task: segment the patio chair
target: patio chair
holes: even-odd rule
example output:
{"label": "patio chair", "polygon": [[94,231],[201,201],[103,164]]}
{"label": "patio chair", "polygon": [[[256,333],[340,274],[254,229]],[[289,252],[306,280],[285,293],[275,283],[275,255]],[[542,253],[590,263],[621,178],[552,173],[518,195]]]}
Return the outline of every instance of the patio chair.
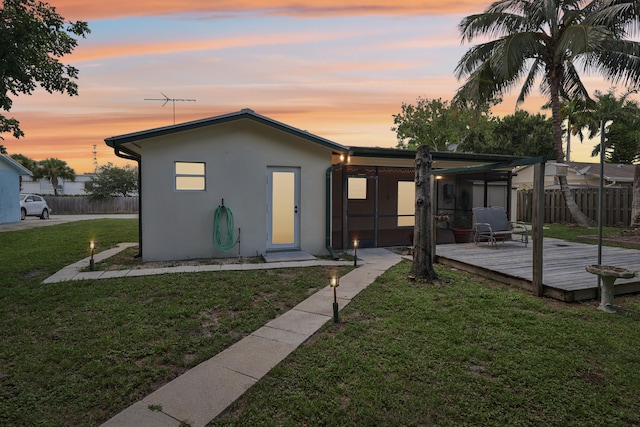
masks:
{"label": "patio chair", "polygon": [[515,222],[510,222],[507,217],[505,210],[501,207],[477,207],[473,208],[474,226],[474,242],[477,244],[482,241],[486,240],[491,245],[497,246],[497,241],[512,240],[516,235],[527,247],[528,241],[528,230],[524,222],[517,221]]}

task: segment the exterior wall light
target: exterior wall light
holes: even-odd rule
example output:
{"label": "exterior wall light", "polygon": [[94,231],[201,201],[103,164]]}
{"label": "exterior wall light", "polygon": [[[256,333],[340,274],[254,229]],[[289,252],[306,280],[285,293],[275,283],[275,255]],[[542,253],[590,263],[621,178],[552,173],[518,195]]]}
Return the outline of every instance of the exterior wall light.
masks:
{"label": "exterior wall light", "polygon": [[95,268],[94,255],[96,244],[94,241],[90,241],[90,258],[89,267],[90,271],[94,271]]}
{"label": "exterior wall light", "polygon": [[333,288],[334,299],[333,306],[333,315],[334,323],[337,323],[339,319],[338,316],[338,311],[337,292],[337,288],[339,285],[339,278],[337,277],[331,277],[330,280],[330,287]]}

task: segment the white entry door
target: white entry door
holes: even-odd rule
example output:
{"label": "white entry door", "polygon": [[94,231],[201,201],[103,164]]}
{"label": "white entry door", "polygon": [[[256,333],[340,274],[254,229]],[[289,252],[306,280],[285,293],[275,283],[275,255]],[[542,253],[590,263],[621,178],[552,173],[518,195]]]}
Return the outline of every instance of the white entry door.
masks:
{"label": "white entry door", "polygon": [[300,168],[268,167],[267,214],[267,250],[277,250],[300,249]]}

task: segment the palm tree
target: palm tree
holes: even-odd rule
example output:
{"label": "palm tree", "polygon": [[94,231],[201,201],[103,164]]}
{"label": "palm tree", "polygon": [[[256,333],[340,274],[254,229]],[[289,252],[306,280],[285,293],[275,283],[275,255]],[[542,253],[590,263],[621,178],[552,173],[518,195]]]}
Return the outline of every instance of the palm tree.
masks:
{"label": "palm tree", "polygon": [[[456,66],[456,77],[468,79],[459,90],[460,96],[467,99],[487,100],[502,95],[522,82],[517,102],[521,104],[539,78],[541,92],[549,97],[552,113],[552,123],[556,160],[563,163],[561,98],[584,100],[590,99],[576,67],[600,72],[610,82],[636,86],[640,80],[640,43],[627,39],[629,28],[640,23],[640,3],[636,0],[499,0],[488,7],[484,13],[468,16],[459,25],[463,42],[470,42],[476,37],[488,37],[494,39],[470,48]],[[594,224],[578,207],[564,177],[559,177],[560,186],[568,208],[579,226]]]}
{"label": "palm tree", "polygon": [[75,181],[76,176],[75,171],[67,165],[65,161],[54,158],[48,158],[38,162],[38,166],[33,175],[34,179],[46,178],[52,185],[54,189],[54,194],[58,196],[58,180],[59,178]]}
{"label": "palm tree", "polygon": [[[605,150],[605,156],[608,162],[632,164],[638,155],[638,134],[640,130],[638,126],[638,115],[640,109],[636,101],[628,99],[631,94],[635,95],[636,91],[630,90],[623,94],[620,98],[616,97],[615,90],[611,89],[606,93],[595,91],[596,101],[592,108],[585,110],[582,115],[589,130],[589,138],[595,138],[599,133],[601,142],[592,151],[591,156],[598,156],[603,146]],[[622,157],[629,157],[626,162]]]}

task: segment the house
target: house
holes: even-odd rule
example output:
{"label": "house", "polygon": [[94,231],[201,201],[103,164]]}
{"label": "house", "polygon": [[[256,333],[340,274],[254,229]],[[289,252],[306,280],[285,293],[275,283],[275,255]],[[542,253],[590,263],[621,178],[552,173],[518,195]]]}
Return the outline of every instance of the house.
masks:
{"label": "house", "polygon": [[[410,244],[413,228],[415,151],[345,146],[260,115],[248,108],[230,114],[107,138],[105,142],[120,157],[138,162],[140,178],[140,247],[143,260],[148,261],[238,256],[255,256],[274,251],[306,251],[315,255],[334,254],[334,248],[349,248],[352,240],[357,239],[367,246],[388,246]],[[432,153],[434,167],[446,175],[448,171],[467,174],[474,179],[486,179],[489,174],[508,175],[511,167],[543,161],[537,158],[450,153]],[[233,217],[232,242],[239,240],[232,249],[219,247],[214,239],[228,237],[230,217]],[[465,207],[470,210],[473,206],[467,201]]]}
{"label": "house", "polygon": [[32,172],[10,157],[5,155],[0,155],[0,224],[7,223],[18,222],[21,220],[20,215],[20,176],[32,176]]}
{"label": "house", "polygon": [[[91,178],[95,176],[94,174],[80,174],[76,176],[74,181],[58,178],[57,191],[59,195],[86,195],[85,187],[85,183],[91,180]],[[44,195],[54,195],[55,193],[53,186],[48,178],[43,178],[35,180],[31,176],[23,178],[22,182],[22,193],[34,193]]]}
{"label": "house", "polygon": [[[141,180],[140,214],[143,249],[142,253],[144,261],[232,256],[256,256],[268,251],[298,249],[317,254],[325,252],[325,223],[316,219],[325,215],[325,176],[332,163],[332,155],[348,155],[347,147],[289,126],[244,109],[238,112],[201,120],[109,138],[104,141],[120,156],[138,161]],[[225,254],[213,246],[214,217],[217,207],[223,205],[233,214],[234,233],[240,233],[240,244]]]}
{"label": "house", "polygon": [[[566,169],[567,182],[571,188],[582,188],[587,187],[598,188],[600,184],[600,163],[566,162],[562,164],[555,162],[547,162],[545,169],[544,185],[546,189],[554,189],[559,188],[558,173],[563,173]],[[604,163],[604,185],[607,187],[620,187],[633,185],[635,165],[616,164]],[[533,169],[530,164],[515,169],[516,176],[513,179],[513,185],[518,187],[518,189],[523,190],[531,189],[533,181]]]}

